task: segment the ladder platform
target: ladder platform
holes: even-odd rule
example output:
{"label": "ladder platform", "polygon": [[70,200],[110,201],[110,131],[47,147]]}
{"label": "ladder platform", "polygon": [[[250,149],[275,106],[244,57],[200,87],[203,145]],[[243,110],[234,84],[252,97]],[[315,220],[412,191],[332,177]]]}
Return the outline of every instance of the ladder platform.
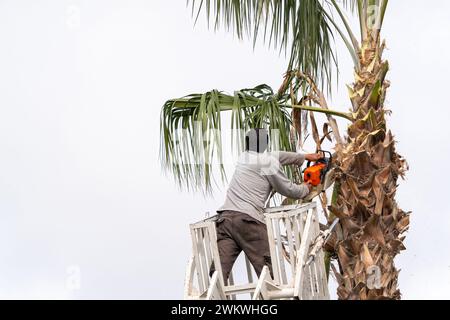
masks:
{"label": "ladder platform", "polygon": [[[247,277],[247,283],[235,285],[232,271],[226,284],[223,278],[217,243],[217,237],[215,223],[217,215],[190,225],[192,244],[192,254],[186,272],[184,295],[184,299],[209,299],[214,300],[235,299],[238,295],[249,294],[251,299],[256,300],[290,299],[311,300],[318,300],[329,299],[328,285],[324,262],[324,256],[322,248],[312,253],[313,246],[321,235],[316,202],[302,204],[267,208],[264,214],[267,228],[273,273],[274,277],[272,280],[268,267],[264,267],[258,279],[247,257],[245,257],[245,270]],[[210,277],[210,267],[214,263],[216,271]]]}

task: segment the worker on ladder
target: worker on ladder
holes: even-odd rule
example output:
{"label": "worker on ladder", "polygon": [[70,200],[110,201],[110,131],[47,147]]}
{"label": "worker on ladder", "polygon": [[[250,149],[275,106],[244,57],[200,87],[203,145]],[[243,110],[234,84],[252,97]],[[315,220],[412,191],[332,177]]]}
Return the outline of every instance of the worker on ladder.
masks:
{"label": "worker on ladder", "polygon": [[[307,196],[311,190],[311,185],[305,183],[298,185],[289,180],[281,169],[281,165],[292,165],[301,166],[305,160],[316,161],[322,158],[324,154],[303,154],[291,152],[266,152],[269,140],[267,129],[252,129],[245,135],[245,151],[239,157],[235,171],[227,191],[225,202],[217,211],[219,215],[216,222],[217,236],[217,241],[224,281],[227,281],[233,265],[239,254],[243,250],[259,276],[264,265],[268,266],[273,277],[267,232],[263,214],[264,207],[270,195],[273,190],[288,198],[301,199]],[[216,270],[212,265],[211,274]]]}

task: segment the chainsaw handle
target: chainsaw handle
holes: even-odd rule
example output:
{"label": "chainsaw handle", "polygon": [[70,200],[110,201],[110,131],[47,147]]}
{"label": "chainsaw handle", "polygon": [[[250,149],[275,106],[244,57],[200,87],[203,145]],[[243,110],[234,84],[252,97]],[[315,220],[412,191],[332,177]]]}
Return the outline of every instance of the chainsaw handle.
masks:
{"label": "chainsaw handle", "polygon": [[[332,155],[331,152],[323,150],[318,150],[317,153],[322,152],[324,155],[324,157],[316,162],[320,162],[320,161],[325,159],[323,158],[325,158],[327,154],[330,160],[330,163],[332,159]],[[311,161],[308,160],[307,162],[307,166],[305,167],[309,167],[311,165]]]}
{"label": "chainsaw handle", "polygon": [[[321,159],[316,162],[317,163],[321,162],[326,163],[324,159],[325,159],[328,154],[328,158],[330,159],[329,162],[330,164],[332,161],[332,156],[331,152],[323,150],[319,150],[316,152],[322,152],[324,154],[324,158]],[[304,172],[307,168],[311,166],[311,161],[308,160],[305,169],[301,172]]]}
{"label": "chainsaw handle", "polygon": [[324,159],[326,155],[327,154],[331,162],[332,158],[332,156],[331,152],[323,150],[318,150],[318,152],[322,152],[324,155]]}

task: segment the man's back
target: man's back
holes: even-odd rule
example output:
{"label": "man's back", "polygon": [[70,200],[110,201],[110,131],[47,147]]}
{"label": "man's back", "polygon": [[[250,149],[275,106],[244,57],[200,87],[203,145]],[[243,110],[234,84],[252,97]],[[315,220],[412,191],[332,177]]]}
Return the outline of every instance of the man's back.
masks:
{"label": "man's back", "polygon": [[298,199],[302,198],[309,193],[309,189],[303,185],[296,185],[289,180],[281,170],[281,165],[289,165],[287,164],[301,165],[304,160],[304,155],[290,152],[260,153],[249,151],[240,154],[236,168],[228,189],[224,205],[216,211],[218,212],[229,211],[235,211],[244,213],[264,223],[263,210],[266,202],[272,190],[273,189],[285,196]]}

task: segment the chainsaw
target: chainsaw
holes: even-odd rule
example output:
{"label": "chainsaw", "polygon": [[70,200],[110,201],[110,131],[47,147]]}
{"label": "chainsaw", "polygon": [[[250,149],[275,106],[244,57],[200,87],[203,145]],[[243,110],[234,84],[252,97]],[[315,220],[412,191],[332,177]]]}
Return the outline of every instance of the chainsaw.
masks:
{"label": "chainsaw", "polygon": [[319,185],[324,183],[326,175],[331,168],[332,156],[330,152],[328,151],[319,150],[318,152],[322,152],[325,157],[319,160],[312,165],[311,166],[311,161],[307,161],[307,167],[304,169],[303,174],[304,182],[307,183],[309,182],[311,185],[315,187]]}

